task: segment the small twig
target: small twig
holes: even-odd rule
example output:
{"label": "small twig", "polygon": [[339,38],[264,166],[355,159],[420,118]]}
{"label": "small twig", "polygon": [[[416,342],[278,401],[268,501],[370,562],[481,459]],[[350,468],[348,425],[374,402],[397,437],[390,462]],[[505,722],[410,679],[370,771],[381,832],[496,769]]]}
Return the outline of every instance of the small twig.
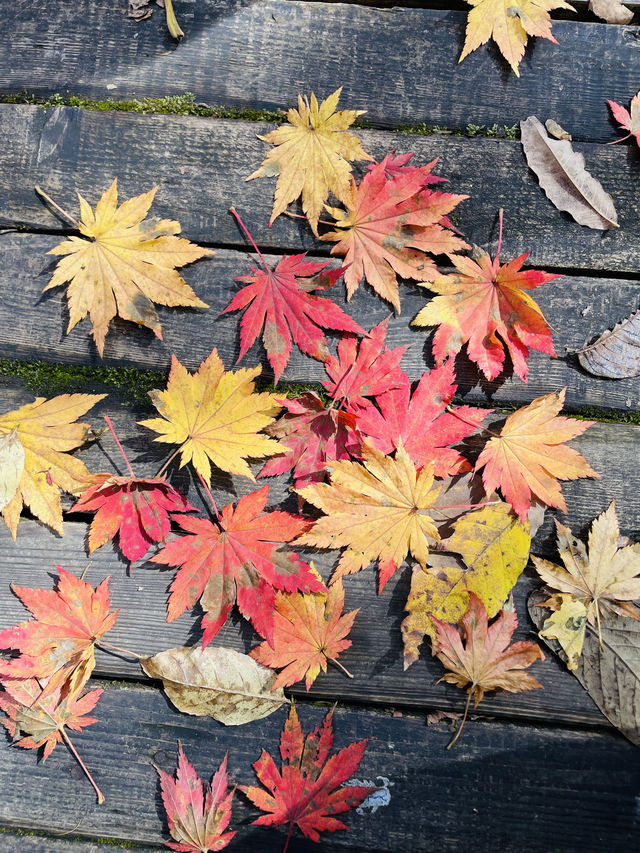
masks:
{"label": "small twig", "polygon": [[121,453],[132,477],[136,477],[126,454],[116,434],[111,421],[109,417],[105,415],[104,418],[108,426],[111,431],[117,445],[117,446]]}
{"label": "small twig", "polygon": [[57,214],[75,229],[79,231],[81,230],[80,223],[71,216],[63,209],[45,192],[37,184],[34,188],[36,193],[50,206],[57,212]]}

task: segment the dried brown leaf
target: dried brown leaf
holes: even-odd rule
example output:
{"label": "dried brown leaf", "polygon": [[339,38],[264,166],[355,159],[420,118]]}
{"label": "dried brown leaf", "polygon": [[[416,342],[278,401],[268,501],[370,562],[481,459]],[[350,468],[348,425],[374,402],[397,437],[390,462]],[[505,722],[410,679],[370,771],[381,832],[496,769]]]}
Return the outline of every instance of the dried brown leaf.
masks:
{"label": "dried brown leaf", "polygon": [[640,309],[639,309],[604,333],[592,343],[575,352],[582,367],[593,375],[616,379],[635,377],[640,375]]}
{"label": "dried brown leaf", "polygon": [[589,10],[595,15],[610,24],[629,24],[633,18],[634,12],[622,4],[620,0],[589,0]]}

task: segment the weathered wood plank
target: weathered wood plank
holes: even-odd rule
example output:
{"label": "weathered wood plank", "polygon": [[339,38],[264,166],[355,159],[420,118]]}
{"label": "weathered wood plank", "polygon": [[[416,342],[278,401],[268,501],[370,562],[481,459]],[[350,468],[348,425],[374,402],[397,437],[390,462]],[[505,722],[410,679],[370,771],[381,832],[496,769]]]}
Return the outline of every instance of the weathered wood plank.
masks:
{"label": "weathered wood plank", "polygon": [[[536,853],[587,851],[632,849],[636,831],[635,799],[640,792],[640,772],[634,748],[617,735],[468,722],[460,743],[449,753],[444,748],[451,735],[444,725],[427,728],[422,718],[391,718],[387,715],[338,708],[335,713],[335,747],[339,749],[355,739],[373,736],[358,771],[358,778],[375,779],[379,775],[389,779],[390,803],[373,813],[347,815],[348,830],[322,840],[322,850],[334,851],[348,849],[357,853],[394,853],[398,851],[456,851],[466,849],[472,837],[474,851],[530,851]],[[4,824],[157,844],[164,838],[157,777],[150,762],[173,772],[178,737],[201,777],[209,777],[227,749],[230,778],[236,785],[254,782],[252,765],[263,747],[276,754],[285,711],[239,729],[226,729],[212,720],[175,714],[155,691],[115,686],[104,693],[97,708],[100,721],[76,738],[77,746],[105,793],[107,801],[101,808],[67,752],[59,747],[45,763],[36,763],[35,756],[2,743],[0,773],[3,785],[0,819]],[[239,794],[234,803],[233,823],[239,830],[233,849],[280,853],[286,832],[245,826],[255,815]],[[298,707],[304,730],[319,722],[326,710],[302,705]],[[308,853],[319,848],[296,833],[295,850]],[[531,812],[545,816],[531,833]]]}
{"label": "weathered wood plank", "polygon": [[[111,838],[100,841],[81,840],[77,835],[74,839],[60,838],[42,833],[13,831],[5,829],[0,829],[0,849],[1,853],[47,853],[110,853],[124,849],[131,850],[131,845],[124,840],[121,844]],[[135,848],[145,853],[166,853],[166,847],[158,845],[146,845]]]}
{"label": "weathered wood plank", "polygon": [[[282,216],[268,229],[274,182],[267,179],[243,181],[260,163],[268,147],[255,136],[269,129],[268,124],[59,108],[49,110],[21,105],[0,105],[0,226],[60,230],[60,221],[45,208],[32,189],[38,183],[72,213],[77,209],[76,189],[94,204],[116,175],[119,179],[122,198],[147,190],[153,183],[161,186],[152,212],[177,218],[190,239],[219,245],[245,247],[246,241],[228,210],[232,203],[240,211],[261,248],[279,250],[317,249],[327,253],[329,246],[312,239],[310,230],[301,222]],[[390,150],[415,151],[417,164],[439,157],[438,173],[450,179],[450,191],[469,193],[470,198],[460,205],[458,224],[469,242],[484,246],[497,239],[497,210],[505,210],[504,259],[530,250],[530,263],[550,267],[636,272],[640,264],[640,222],[637,216],[635,187],[640,179],[640,161],[629,148],[577,143],[575,147],[585,154],[588,166],[615,198],[621,227],[604,233],[581,227],[550,204],[527,165],[519,143],[508,140],[430,136],[409,136],[364,130],[360,135],[373,156],[381,157]]]}
{"label": "weathered wood plank", "polygon": [[[187,279],[210,307],[209,311],[160,310],[163,327],[163,341],[157,340],[149,331],[130,323],[115,323],[106,345],[104,362],[98,358],[87,319],[66,336],[68,314],[64,289],[41,294],[56,261],[45,253],[59,241],[54,235],[4,234],[0,241],[0,357],[99,365],[129,366],[168,370],[172,353],[194,370],[215,346],[229,368],[238,356],[239,314],[219,316],[238,286],[233,277],[247,273],[257,262],[255,256],[241,251],[219,250],[216,257],[200,262],[185,272]],[[567,276],[538,290],[535,296],[552,325],[558,360],[541,354],[532,355],[529,383],[522,383],[517,377],[490,383],[480,378],[476,367],[462,356],[458,359],[457,372],[460,394],[465,400],[489,404],[525,403],[537,396],[567,385],[567,407],[597,406],[628,411],[640,406],[640,384],[635,380],[609,381],[587,375],[574,357],[566,358],[566,349],[574,349],[637,308],[640,295],[637,284],[629,280]],[[410,321],[430,296],[428,290],[407,286],[402,288],[403,314],[391,318],[388,339],[389,346],[408,345],[402,366],[414,380],[432,365],[429,330],[409,327]],[[333,298],[366,329],[389,315],[387,306],[368,288],[361,288],[350,304],[345,302],[343,285],[336,286]],[[316,384],[326,377],[322,364],[303,355],[295,348],[283,380]],[[260,343],[245,356],[244,365],[263,364],[266,376],[272,375]],[[268,256],[268,261],[273,267],[279,256]]]}
{"label": "weathered wood plank", "polygon": [[[11,6],[4,19],[5,47],[0,65],[0,93],[14,93],[25,89],[38,95],[77,94],[97,99],[160,96],[193,92],[199,101],[252,108],[282,108],[294,103],[298,92],[313,89],[324,96],[342,84],[350,107],[368,109],[368,120],[379,126],[434,124],[464,128],[468,123],[512,125],[532,112],[564,122],[574,106],[570,130],[576,138],[609,141],[613,132],[605,102],[606,97],[625,103],[635,93],[640,65],[636,27],[617,27],[599,23],[555,21],[553,31],[559,45],[538,38],[527,51],[518,80],[492,47],[478,50],[458,66],[466,16],[462,11],[399,8],[379,9],[340,3],[308,3],[289,0],[182,0],[178,14],[186,37],[179,45],[167,34],[161,13],[138,25],[124,18],[117,4],[105,5],[97,0],[83,0],[70,8],[62,4],[51,8],[44,0]],[[482,79],[482,99],[478,94],[477,79]]]}

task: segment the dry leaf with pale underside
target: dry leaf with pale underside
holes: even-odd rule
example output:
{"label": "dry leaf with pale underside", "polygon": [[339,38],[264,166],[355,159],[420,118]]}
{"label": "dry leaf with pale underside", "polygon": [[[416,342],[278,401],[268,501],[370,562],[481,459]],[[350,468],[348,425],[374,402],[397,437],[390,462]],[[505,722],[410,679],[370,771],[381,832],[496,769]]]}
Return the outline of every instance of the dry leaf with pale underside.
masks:
{"label": "dry leaf with pale underside", "polygon": [[76,495],[86,487],[90,474],[83,462],[67,453],[83,444],[91,435],[90,424],[74,422],[107,395],[65,394],[51,399],[37,398],[34,402],[0,416],[0,436],[9,436],[15,433],[24,450],[24,463],[18,486],[12,497],[2,510],[3,518],[15,541],[22,507],[27,506],[37,518],[60,534],[64,535],[60,499],[61,490]]}
{"label": "dry leaf with pale underside", "polygon": [[640,375],[640,310],[638,310],[612,328],[606,331],[592,343],[573,353],[577,355],[581,366],[591,374],[608,378],[617,379],[635,377]]}
{"label": "dry leaf with pale underside", "polygon": [[175,269],[215,253],[176,236],[181,230],[178,222],[171,220],[144,220],[158,188],[128,200],[118,207],[116,179],[99,201],[94,212],[84,198],[78,194],[81,213],[79,228],[82,237],[71,236],[47,253],[63,256],[45,290],[68,283],[67,296],[70,316],[67,333],[89,313],[93,327],[91,332],[99,354],[103,355],[105,338],[111,321],[116,315],[151,329],[158,338],[162,338],[160,322],[153,304],[207,308]]}
{"label": "dry leaf with pale underside", "polygon": [[528,165],[537,176],[541,187],[549,199],[559,210],[568,212],[579,224],[592,228],[604,230],[619,226],[613,200],[598,181],[585,169],[585,161],[582,154],[573,150],[571,143],[566,140],[550,139],[543,125],[534,115],[521,122],[521,139]]}
{"label": "dry leaf with pale underside", "polygon": [[17,428],[5,435],[0,436],[0,511],[4,508],[16,495],[24,469],[25,461],[25,450],[19,438]]}
{"label": "dry leaf with pale underside", "polygon": [[524,54],[529,36],[543,37],[557,44],[551,32],[551,22],[549,11],[560,8],[575,11],[572,6],[562,0],[466,0],[473,8],[469,13],[464,47],[459,62],[472,52],[492,38],[516,75],[519,76],[518,66]]}
{"label": "dry leaf with pale underside", "polygon": [[622,4],[621,0],[589,0],[589,10],[595,15],[610,24],[629,24],[633,18],[634,12]]}
{"label": "dry leaf with pale underside", "polygon": [[258,663],[250,657],[234,650],[222,647],[179,647],[161,652],[152,657],[141,659],[140,663],[145,673],[152,678],[161,679],[168,698],[183,713],[200,716],[210,716],[226,725],[239,725],[269,716],[287,701],[281,689],[273,689],[276,676],[274,672]]}
{"label": "dry leaf with pale underside", "polygon": [[361,110],[336,110],[342,87],[319,104],[313,91],[308,101],[303,95],[298,95],[298,109],[290,108],[287,114],[288,123],[259,138],[274,145],[267,155],[261,167],[246,179],[277,176],[274,205],[269,225],[283,212],[289,204],[302,195],[302,207],[316,236],[318,221],[329,192],[345,203],[348,193],[351,170],[350,161],[373,160],[363,149],[357,136],[346,132],[357,117],[365,112]]}
{"label": "dry leaf with pale underside", "polygon": [[594,520],[589,535],[588,548],[572,534],[570,529],[556,521],[559,552],[563,567],[536,556],[532,558],[540,577],[553,589],[571,595],[586,607],[589,624],[599,626],[613,613],[640,621],[640,613],[632,601],[640,599],[640,543],[619,547],[620,534],[614,501],[606,511]]}

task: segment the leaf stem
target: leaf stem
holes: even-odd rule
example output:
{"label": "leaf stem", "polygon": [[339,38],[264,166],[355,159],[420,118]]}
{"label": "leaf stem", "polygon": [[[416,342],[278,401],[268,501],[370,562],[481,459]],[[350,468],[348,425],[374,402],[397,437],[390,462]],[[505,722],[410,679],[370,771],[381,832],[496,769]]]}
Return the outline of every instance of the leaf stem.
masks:
{"label": "leaf stem", "polygon": [[56,211],[58,215],[75,229],[79,231],[81,230],[80,223],[71,216],[54,201],[47,193],[43,191],[39,185],[34,185],[35,192],[50,206]]}
{"label": "leaf stem", "polygon": [[172,37],[180,39],[184,36],[184,32],[181,29],[177,21],[171,0],[165,0],[166,19],[167,27]]}
{"label": "leaf stem", "polygon": [[327,660],[330,662],[345,674],[347,677],[351,678],[355,677],[336,659],[331,657],[327,657]]}
{"label": "leaf stem", "polygon": [[216,503],[209,488],[201,474],[197,471],[202,486],[206,493],[211,503],[214,512],[217,520],[219,520],[219,514]]}
{"label": "leaf stem", "polygon": [[105,415],[104,418],[113,436],[118,448],[122,454],[131,476],[135,477],[133,470],[121,443],[118,438],[114,429],[111,421],[109,416]]}
{"label": "leaf stem", "polygon": [[107,651],[111,650],[119,652],[130,656],[139,660],[143,659],[145,656],[136,653],[130,650],[116,646],[116,645],[102,641],[94,643],[97,647]]}
{"label": "leaf stem", "polygon": [[229,210],[236,219],[247,236],[250,242],[260,259],[267,272],[271,272],[271,271],[258,247],[242,219],[233,205]]}
{"label": "leaf stem", "polygon": [[97,794],[98,804],[103,804],[105,800],[104,796],[73,744],[66,732],[63,725],[58,730],[69,749],[78,762]]}
{"label": "leaf stem", "polygon": [[479,429],[485,432],[493,437],[500,438],[500,434],[494,432],[486,427],[474,423],[466,419],[462,416],[459,413],[455,408],[450,405],[446,405],[446,411],[451,414],[462,422],[471,427],[475,429]]}
{"label": "leaf stem", "polygon": [[502,239],[503,223],[503,210],[501,207],[498,214],[499,218],[499,230],[498,245],[496,255],[494,262],[495,266],[498,267],[501,250]]}
{"label": "leaf stem", "polygon": [[168,467],[171,463],[178,455],[181,451],[181,448],[178,448],[164,463],[155,475],[154,480],[162,476]]}
{"label": "leaf stem", "polygon": [[446,747],[447,750],[451,749],[458,739],[462,731],[464,725],[466,721],[470,705],[470,702],[472,694],[472,688],[470,688],[467,695],[467,700],[464,712],[464,714],[459,727],[454,737]]}
{"label": "leaf stem", "polygon": [[[307,216],[294,213],[288,210],[284,210],[284,215],[290,217],[288,218],[302,219],[308,222],[309,221]],[[319,219],[317,223],[331,227],[337,227],[335,222],[330,222],[323,220]]]}
{"label": "leaf stem", "polygon": [[293,821],[290,821],[288,834],[286,839],[285,846],[283,850],[283,853],[287,853],[288,848],[292,833],[293,827]]}

